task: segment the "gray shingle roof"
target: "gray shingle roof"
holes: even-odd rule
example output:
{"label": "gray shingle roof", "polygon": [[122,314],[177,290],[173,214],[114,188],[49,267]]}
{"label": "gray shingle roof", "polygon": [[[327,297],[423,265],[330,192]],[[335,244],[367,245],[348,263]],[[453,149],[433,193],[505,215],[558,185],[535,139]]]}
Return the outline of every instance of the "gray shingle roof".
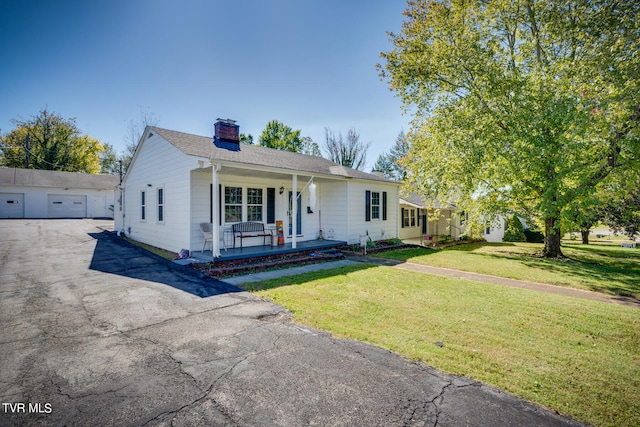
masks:
{"label": "gray shingle roof", "polygon": [[384,177],[345,167],[324,158],[286,151],[273,149],[255,145],[241,144],[239,152],[216,147],[213,143],[213,137],[204,137],[155,127],[151,127],[151,131],[159,135],[187,155],[208,158],[221,161],[233,162],[239,164],[269,167],[312,174],[317,175],[329,175],[384,182],[393,182]]}
{"label": "gray shingle roof", "polygon": [[13,168],[0,168],[0,185],[15,186],[38,187],[107,190],[114,190],[119,183],[119,176],[103,175],[69,172]]}
{"label": "gray shingle roof", "polygon": [[408,195],[402,195],[400,198],[400,203],[402,204],[403,200],[415,206],[419,206],[423,208],[441,209],[444,208],[450,209],[455,208],[455,204],[449,204],[446,206],[442,206],[440,201],[436,200],[432,203],[428,201],[425,197],[417,193],[413,192]]}

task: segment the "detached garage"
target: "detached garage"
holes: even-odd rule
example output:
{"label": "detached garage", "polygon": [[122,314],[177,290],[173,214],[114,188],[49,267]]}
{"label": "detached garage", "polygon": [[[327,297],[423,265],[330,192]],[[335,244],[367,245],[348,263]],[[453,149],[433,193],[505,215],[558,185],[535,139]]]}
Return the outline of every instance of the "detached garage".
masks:
{"label": "detached garage", "polygon": [[119,177],[107,175],[96,175],[80,173],[11,168],[0,168],[0,218],[113,218],[113,212],[115,188],[119,183]]}

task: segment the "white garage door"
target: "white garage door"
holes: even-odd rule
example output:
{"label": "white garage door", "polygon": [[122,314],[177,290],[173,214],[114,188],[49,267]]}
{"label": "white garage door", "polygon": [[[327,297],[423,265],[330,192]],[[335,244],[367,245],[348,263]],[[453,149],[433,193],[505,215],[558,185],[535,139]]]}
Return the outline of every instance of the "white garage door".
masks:
{"label": "white garage door", "polygon": [[49,195],[48,196],[48,218],[86,218],[86,196],[82,195]]}
{"label": "white garage door", "polygon": [[0,193],[0,218],[24,218],[24,193]]}

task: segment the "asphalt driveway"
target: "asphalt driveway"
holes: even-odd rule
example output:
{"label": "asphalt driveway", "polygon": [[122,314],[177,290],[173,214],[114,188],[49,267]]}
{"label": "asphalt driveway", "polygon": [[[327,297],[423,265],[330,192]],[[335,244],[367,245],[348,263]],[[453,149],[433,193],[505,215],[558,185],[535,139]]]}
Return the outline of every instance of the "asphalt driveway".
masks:
{"label": "asphalt driveway", "polygon": [[347,425],[506,426],[562,426],[580,425],[493,388],[468,379],[447,375],[370,345],[332,338],[329,334],[290,323],[289,314],[280,306],[261,300],[230,285],[200,277],[137,250],[99,227],[109,228],[110,222],[83,220],[0,220],[0,425],[146,425],[205,426],[218,425],[261,426]]}

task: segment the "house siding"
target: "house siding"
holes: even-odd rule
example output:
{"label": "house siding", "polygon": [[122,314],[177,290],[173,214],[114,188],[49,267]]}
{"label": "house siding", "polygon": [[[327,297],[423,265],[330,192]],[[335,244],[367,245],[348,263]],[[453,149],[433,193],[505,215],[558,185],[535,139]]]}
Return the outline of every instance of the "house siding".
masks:
{"label": "house siding", "polygon": [[332,240],[341,240],[345,241],[349,238],[347,232],[349,225],[347,212],[348,200],[348,186],[346,182],[335,181],[337,182],[325,183],[319,192],[321,196],[322,202],[320,215],[321,225],[323,232],[323,237]]}
{"label": "house siding", "polygon": [[[398,193],[396,185],[387,185],[377,182],[351,181],[347,183],[348,189],[348,203],[347,222],[348,224],[346,240],[351,244],[360,243],[360,236],[367,234],[374,241],[398,237],[397,231],[398,217],[398,211],[397,207]],[[366,191],[379,192],[382,200],[382,193],[387,191],[387,220],[382,220],[382,204],[380,210],[380,219],[373,218],[369,221],[365,221],[365,197]]]}
{"label": "house siding", "polygon": [[[239,187],[243,188],[243,221],[246,221],[247,188],[258,188],[263,189],[263,221],[267,228],[274,228],[276,223],[267,224],[267,213],[266,209],[268,188],[275,188],[275,221],[283,221],[285,241],[290,242],[292,237],[288,235],[288,195],[292,188],[292,180],[255,178],[219,173],[218,180],[223,193],[225,186]],[[211,168],[206,168],[191,172],[191,197],[192,221],[190,231],[190,250],[201,250],[204,242],[203,236],[199,228],[200,222],[211,222],[210,192],[212,178]],[[308,180],[298,178],[297,191],[302,192],[300,196],[302,215],[302,225],[301,234],[297,235],[297,241],[313,240],[318,238],[320,226],[319,220],[321,216],[320,207],[324,215],[326,198],[323,192],[333,184],[324,182],[316,182],[316,206],[312,213],[308,213],[309,201],[309,189],[305,187]],[[264,241],[262,237],[243,239],[242,246],[262,245]],[[224,230],[230,230],[233,223],[226,223],[224,219],[224,208],[221,212],[222,216],[221,235],[224,236]],[[228,233],[226,244],[230,248],[233,244],[232,237]],[[284,188],[283,194],[279,194],[280,187]],[[217,210],[218,201],[214,200],[214,205]],[[222,200],[224,205],[224,192]]]}
{"label": "house siding", "polygon": [[[250,164],[223,158],[229,153],[215,149],[211,151],[222,156],[223,160],[209,159],[193,153],[191,146],[183,141],[195,144],[202,148],[198,152],[206,153],[205,138],[190,139],[189,134],[169,134],[186,145],[178,150],[180,144],[155,134],[156,128],[147,128],[122,185],[122,205],[116,206],[116,230],[138,241],[176,252],[182,249],[201,251],[204,240],[198,224],[211,221],[211,205],[218,209],[218,199],[211,201],[212,161],[221,168],[216,179],[224,191],[225,186],[243,187],[242,221],[247,221],[247,188],[263,188],[263,223],[267,221],[266,202],[268,188],[275,188],[274,219],[283,221],[285,241],[292,243],[293,239],[289,234],[288,196],[290,191],[300,191],[302,228],[295,240],[299,242],[318,239],[321,228],[325,239],[340,240],[357,243],[361,234],[368,233],[373,240],[398,237],[398,184],[373,178],[353,177],[346,174],[367,175],[357,171],[349,171],[338,166],[327,175],[315,175],[316,195],[316,209],[309,210],[309,189],[307,185],[312,175],[308,171],[297,173],[297,189],[292,189],[294,172],[290,168],[262,167],[255,169]],[[387,219],[382,221],[382,199],[380,209],[380,219],[365,222],[364,197],[366,190],[387,194]],[[164,192],[164,222],[157,221],[157,192],[160,187]],[[221,234],[227,247],[233,246],[233,236],[224,230],[231,230],[231,223],[226,224],[223,217]],[[263,245],[262,237],[243,239],[242,246]],[[141,191],[145,191],[146,220],[141,220]],[[296,154],[294,160],[309,168],[309,159]],[[246,157],[250,160],[253,153],[249,150]],[[263,151],[271,157],[275,151]],[[274,229],[275,224],[265,224]]]}
{"label": "house siding", "polygon": [[[139,150],[134,159],[135,167],[131,167],[124,181],[124,196],[125,216],[117,219],[117,229],[133,239],[150,245],[176,252],[191,245],[189,239],[191,202],[190,181],[190,171],[198,164],[195,159],[182,153],[162,138],[155,135],[142,141],[139,146]],[[164,221],[158,222],[157,201],[158,191],[162,187],[164,196],[163,213]],[[141,206],[140,197],[141,191],[146,191],[146,220],[141,220]]]}

